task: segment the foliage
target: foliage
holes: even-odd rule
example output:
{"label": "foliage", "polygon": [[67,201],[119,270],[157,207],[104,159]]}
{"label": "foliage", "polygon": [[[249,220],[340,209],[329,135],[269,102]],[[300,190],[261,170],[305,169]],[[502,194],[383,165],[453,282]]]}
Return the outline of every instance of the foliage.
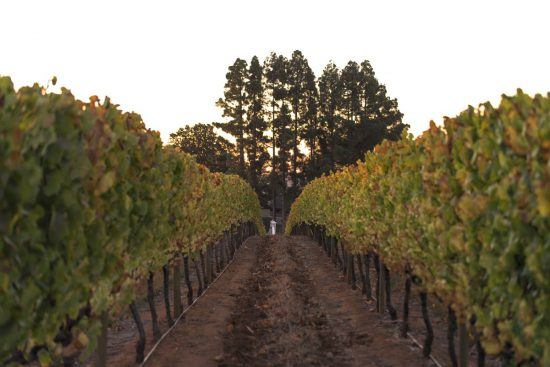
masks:
{"label": "foliage", "polygon": [[181,128],[175,133],[170,133],[170,144],[179,150],[194,156],[197,162],[204,165],[211,171],[225,173],[236,172],[237,168],[235,164],[238,158],[234,144],[216,133],[213,125],[209,124],[198,123],[194,125]]}
{"label": "foliage", "polygon": [[70,332],[77,347],[82,348],[97,335],[100,314],[105,311],[116,313],[133,299],[134,284],[142,276],[166,263],[174,253],[196,251],[240,223],[253,222],[262,231],[259,202],[251,187],[236,176],[212,173],[187,154],[162,145],[158,133],[147,129],[138,114],[121,112],[108,98],[102,104],[95,95],[87,102],[77,101],[66,88],[60,94],[50,93],[37,85],[15,91],[9,78],[0,79],[0,341],[0,362],[18,349],[28,355],[39,350],[39,359],[45,364],[61,352],[63,338],[59,337],[61,331]]}
{"label": "foliage", "polygon": [[422,287],[436,294],[454,309],[463,322],[476,316],[475,327],[487,352],[495,355],[511,346],[517,363],[534,360],[543,365],[550,364],[550,175],[550,96],[529,96],[520,91],[513,97],[504,96],[498,109],[485,102],[476,109],[470,107],[456,118],[446,118],[444,129],[433,125],[416,140],[404,133],[402,140],[395,142],[385,141],[356,165],[315,180],[308,185],[293,205],[287,226],[287,232],[302,222],[324,226],[329,234],[341,238],[353,253],[377,252],[389,267],[399,270],[409,267],[422,281]]}
{"label": "foliage", "polygon": [[[379,83],[368,60],[361,63],[350,61],[342,71],[334,63],[329,63],[320,77],[316,77],[302,51],[295,50],[289,58],[272,52],[266,59],[262,67],[255,55],[249,63],[239,58],[228,68],[223,98],[218,100],[217,105],[222,109],[227,121],[214,124],[235,137],[237,144],[239,168],[238,173],[249,182],[261,197],[263,205],[267,204],[263,194],[270,190],[274,196],[276,191],[282,195],[283,208],[296,197],[307,182],[316,177],[356,161],[384,139],[398,140],[405,126],[401,121],[402,115],[398,109],[397,100],[389,98],[384,85]],[[270,169],[264,169],[269,159],[269,152],[272,156]],[[265,187],[269,174],[271,183],[269,188]]]}

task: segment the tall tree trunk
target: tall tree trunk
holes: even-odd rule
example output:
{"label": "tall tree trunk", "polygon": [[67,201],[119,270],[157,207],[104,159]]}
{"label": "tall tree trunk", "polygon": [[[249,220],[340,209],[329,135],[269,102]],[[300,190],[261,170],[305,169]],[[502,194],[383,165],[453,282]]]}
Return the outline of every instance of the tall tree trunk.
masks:
{"label": "tall tree trunk", "polygon": [[293,176],[293,185],[294,189],[296,186],[297,170],[297,166],[298,144],[298,117],[296,109],[294,112],[294,131],[293,152],[293,160],[292,164]]}
{"label": "tall tree trunk", "polygon": [[[315,140],[317,125],[316,117],[312,119],[313,123],[313,127],[310,131],[310,171],[313,173],[317,172],[316,171],[315,166],[316,168],[315,155],[315,149],[316,147]],[[312,177],[308,177],[309,180]]]}
{"label": "tall tree trunk", "polygon": [[[286,196],[286,185],[287,187],[286,181],[287,175],[286,166],[287,158],[285,153],[281,158],[282,166],[282,203],[281,207],[282,211],[281,217],[282,219],[282,223],[281,227],[282,229],[282,233],[284,233],[285,229],[285,224],[286,210],[285,206]],[[286,146],[285,145],[284,134],[283,132],[281,135],[281,148]]]}
{"label": "tall tree trunk", "polygon": [[[240,115],[239,117],[238,115],[239,127],[239,133],[237,143],[238,148],[239,152],[239,172],[241,176],[241,177],[245,178],[246,176],[246,172],[244,152],[244,120],[242,115]],[[239,102],[238,107],[239,111],[242,111],[242,102]]]}
{"label": "tall tree trunk", "polygon": [[256,167],[257,165],[256,143],[256,137],[254,136],[252,141],[249,143],[253,146],[249,146],[249,149],[246,150],[248,160],[247,179],[249,183],[252,187],[255,192],[258,192],[257,189]]}
{"label": "tall tree trunk", "polygon": [[276,142],[275,119],[275,102],[272,98],[272,140],[273,144],[272,149],[272,170],[271,174],[272,178],[271,180],[272,188],[272,207],[273,211],[272,216],[272,220],[276,220],[276,187],[275,183],[276,179],[275,169],[276,147]]}
{"label": "tall tree trunk", "polygon": [[335,159],[336,161],[335,154],[335,138],[334,117],[334,113],[332,110],[329,118],[332,126],[330,129],[330,146],[331,144],[330,153],[330,160],[331,158],[330,165],[330,170],[334,172],[335,166]]}

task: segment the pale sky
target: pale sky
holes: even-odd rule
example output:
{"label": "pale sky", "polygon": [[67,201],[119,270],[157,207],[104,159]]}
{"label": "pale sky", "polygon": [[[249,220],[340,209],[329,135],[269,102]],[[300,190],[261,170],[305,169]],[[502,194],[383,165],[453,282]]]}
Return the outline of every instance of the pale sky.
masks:
{"label": "pale sky", "polygon": [[415,135],[427,128],[430,118],[440,122],[443,115],[454,115],[467,107],[488,100],[497,102],[501,93],[514,93],[517,86],[530,93],[550,91],[550,0],[452,1],[347,1],[343,0],[321,1],[294,0],[208,1],[156,1],[2,0],[0,7],[0,75],[10,75],[17,87],[38,82],[45,84],[55,74],[58,78],[58,85],[67,86],[78,98],[85,99],[90,95],[109,96],[125,110],[132,110],[141,114],[149,127],[160,131],[166,143],[169,133],[188,123],[220,121],[221,113],[214,103],[222,95],[227,67],[238,57],[248,60],[255,54],[262,60],[271,50],[290,56],[293,50],[301,49],[318,77],[326,63],[332,60],[341,68],[350,60],[370,60],[380,82],[386,85],[390,96],[398,99],[400,108]]}

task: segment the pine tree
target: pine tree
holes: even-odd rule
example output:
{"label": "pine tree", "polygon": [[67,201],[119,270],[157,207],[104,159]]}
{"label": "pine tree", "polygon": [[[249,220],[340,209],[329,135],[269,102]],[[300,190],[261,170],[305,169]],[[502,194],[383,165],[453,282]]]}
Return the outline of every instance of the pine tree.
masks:
{"label": "pine tree", "polygon": [[359,65],[353,61],[349,61],[345,68],[342,71],[340,78],[341,105],[342,113],[349,124],[353,125],[356,121],[360,112],[360,99],[361,87],[363,83],[362,79],[362,75],[359,68]]}
{"label": "pine tree", "polygon": [[[407,126],[402,123],[402,114],[398,108],[397,100],[389,98],[387,95],[386,87],[377,80],[373,69],[369,61],[365,60],[361,64],[359,71],[359,76],[352,78],[348,77],[349,84],[349,89],[358,90],[357,96],[353,95],[352,106],[351,110],[354,117],[354,124],[348,129],[346,138],[348,149],[348,153],[342,161],[342,164],[349,164],[353,163],[358,159],[362,159],[365,152],[371,150],[384,139],[389,139],[394,140],[399,139],[403,130]],[[354,64],[352,75],[357,75],[357,70]]]}
{"label": "pine tree", "polygon": [[293,115],[292,128],[292,159],[291,163],[293,190],[298,184],[298,161],[301,154],[299,148],[299,140],[300,132],[305,122],[304,119],[307,108],[307,101],[305,93],[306,87],[306,75],[310,69],[307,60],[299,50],[293,51],[288,67],[288,82],[289,84],[288,97],[292,110]]}
{"label": "pine tree", "polygon": [[286,213],[288,196],[287,194],[290,153],[293,147],[293,134],[291,130],[291,126],[292,120],[290,116],[290,110],[289,105],[283,102],[280,109],[280,112],[276,119],[274,124],[277,138],[276,145],[278,149],[274,169],[277,174],[278,180],[278,184],[281,188],[282,204],[282,218],[284,224]]}
{"label": "pine tree", "polygon": [[306,102],[306,110],[304,116],[304,121],[303,128],[301,132],[301,138],[304,140],[309,151],[308,163],[307,168],[305,171],[305,179],[308,181],[320,175],[319,168],[317,162],[317,158],[319,154],[318,149],[319,130],[318,115],[319,94],[314,73],[310,68],[305,75],[305,83],[304,98]]}
{"label": "pine tree", "polygon": [[403,115],[399,110],[397,100],[388,98],[385,85],[379,83],[375,76],[374,71],[369,61],[366,60],[361,63],[361,71],[363,84],[361,86],[361,106],[362,110],[361,121],[369,121],[377,120],[382,122],[387,128],[390,135],[396,129],[398,137],[405,126],[401,122]]}
{"label": "pine tree", "polygon": [[288,60],[281,55],[271,53],[264,63],[265,87],[268,96],[271,109],[270,118],[272,153],[271,177],[273,212],[273,217],[275,217],[275,211],[277,195],[277,185],[281,187],[282,199],[284,204],[286,189],[286,178],[281,178],[282,173],[280,169],[282,166],[280,157],[276,154],[280,153],[280,147],[283,141],[286,141],[286,135],[285,120],[278,117],[284,112],[283,107],[286,106],[286,99],[288,95],[287,84],[288,74],[287,76],[288,64]]}
{"label": "pine tree", "polygon": [[[253,57],[248,68],[245,60],[237,59],[228,70],[223,99],[218,100],[217,105],[223,108],[224,116],[229,118],[228,122],[216,125],[235,137],[238,156],[238,173],[247,179],[260,195],[262,202],[266,201],[268,187],[272,192],[273,214],[275,218],[275,203],[278,199],[277,190],[281,193],[285,210],[288,202],[296,197],[304,183],[329,171],[334,170],[363,158],[366,152],[385,139],[397,140],[406,126],[402,122],[402,115],[398,108],[397,100],[388,97],[386,87],[378,81],[368,60],[358,63],[350,60],[342,71],[331,61],[317,80],[302,51],[295,50],[290,59],[272,52],[261,67],[257,57]],[[301,147],[303,142],[306,146],[308,155]],[[271,168],[266,167],[271,154]],[[271,172],[267,176],[263,169]]]}
{"label": "pine tree", "polygon": [[258,58],[254,56],[251,61],[248,71],[248,76],[245,88],[246,94],[247,116],[247,122],[245,130],[247,137],[244,144],[248,160],[248,179],[251,185],[259,195],[263,191],[259,185],[259,179],[263,172],[264,167],[269,158],[269,154],[267,150],[268,139],[264,134],[268,126],[264,116],[265,103],[263,79],[263,69],[259,62]]}
{"label": "pine tree", "polygon": [[338,110],[341,104],[340,75],[340,71],[334,63],[330,62],[325,68],[321,76],[318,81],[319,91],[320,136],[319,141],[321,153],[323,160],[321,167],[322,173],[336,169],[337,157],[337,147],[342,139],[342,132],[341,119],[338,114]]}
{"label": "pine tree", "polygon": [[239,58],[237,58],[233,65],[229,67],[226,76],[226,82],[224,88],[224,99],[220,98],[217,102],[217,106],[223,109],[223,117],[227,117],[231,119],[224,123],[216,123],[215,126],[220,128],[225,132],[236,138],[236,144],[239,156],[238,174],[246,179],[245,141],[246,135],[246,125],[245,116],[247,99],[246,92],[246,81],[248,72],[246,61]]}

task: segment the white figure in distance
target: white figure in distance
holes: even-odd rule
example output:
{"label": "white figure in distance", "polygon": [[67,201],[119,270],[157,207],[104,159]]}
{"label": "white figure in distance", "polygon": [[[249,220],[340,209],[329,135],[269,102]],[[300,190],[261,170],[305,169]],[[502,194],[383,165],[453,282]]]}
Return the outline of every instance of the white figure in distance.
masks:
{"label": "white figure in distance", "polygon": [[270,222],[270,235],[275,235],[276,233],[276,227],[277,223],[276,221],[272,219]]}

